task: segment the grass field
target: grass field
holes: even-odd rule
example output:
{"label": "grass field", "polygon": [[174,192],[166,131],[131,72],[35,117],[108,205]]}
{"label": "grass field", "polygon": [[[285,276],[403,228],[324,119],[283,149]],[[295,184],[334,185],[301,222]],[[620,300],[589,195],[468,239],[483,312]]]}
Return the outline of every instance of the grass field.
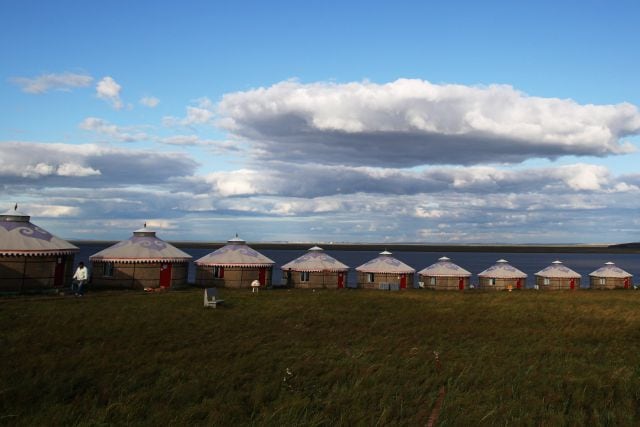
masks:
{"label": "grass field", "polygon": [[[640,292],[610,291],[479,293],[454,293],[419,291],[392,293],[358,290],[326,291],[264,291],[255,296],[248,291],[221,290],[227,306],[204,310],[200,290],[161,293],[90,294],[83,298],[40,297],[0,300],[0,424],[15,425],[131,424],[300,425],[426,425],[443,386],[446,392],[439,414],[437,425],[640,425]],[[435,364],[434,351],[440,354],[441,370]]]}

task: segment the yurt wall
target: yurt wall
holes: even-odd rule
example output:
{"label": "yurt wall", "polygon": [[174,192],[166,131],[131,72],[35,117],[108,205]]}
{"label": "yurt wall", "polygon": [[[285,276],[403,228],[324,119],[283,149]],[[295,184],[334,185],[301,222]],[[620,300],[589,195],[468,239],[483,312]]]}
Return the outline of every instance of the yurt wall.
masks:
{"label": "yurt wall", "polygon": [[[404,289],[414,288],[414,273],[372,273],[358,271],[357,279],[359,288],[370,289],[379,289],[381,284],[391,284],[398,285],[399,288]],[[370,282],[369,278],[371,274],[373,275],[374,282]]]}
{"label": "yurt wall", "polygon": [[526,278],[497,278],[479,277],[479,288],[487,290],[505,290],[510,288],[513,289],[524,289],[526,286]]}
{"label": "yurt wall", "polygon": [[29,256],[20,255],[14,256],[0,256],[0,292],[30,292],[48,290],[70,286],[73,271],[74,257],[73,253],[65,255],[51,255]]}
{"label": "yurt wall", "polygon": [[573,289],[579,289],[581,280],[580,278],[558,278],[550,277],[546,278],[541,276],[536,276],[536,285],[538,285],[538,288],[542,290],[568,290],[572,289],[572,280],[573,282]]}
{"label": "yurt wall", "polygon": [[[250,288],[253,281],[258,279],[261,283],[261,286],[271,286],[272,282],[272,267],[227,267],[223,266],[219,267],[206,265],[200,265],[196,267],[196,285],[202,287],[217,287],[240,288]],[[220,268],[223,272],[222,277],[216,277],[216,272],[220,276]]]}
{"label": "yurt wall", "polygon": [[[331,272],[327,271],[321,272],[307,272],[308,276],[308,281],[302,281],[303,277],[303,272],[297,271],[292,271],[291,276],[292,286],[296,288],[310,289],[314,288],[317,289],[321,288],[334,289],[347,286],[348,274],[347,272]],[[286,277],[287,272],[283,272],[283,276]],[[341,280],[342,286],[338,285]]]}
{"label": "yurt wall", "polygon": [[[98,262],[92,262],[92,276],[91,287],[109,289],[134,289],[157,288],[163,285],[168,285],[167,287],[179,287],[187,285],[188,263],[184,262],[164,263],[159,262],[149,263]],[[169,281],[166,283],[161,281],[162,269],[170,264],[171,268]]]}
{"label": "yurt wall", "polygon": [[628,289],[633,287],[632,278],[624,278],[604,277],[590,276],[590,285],[592,289],[598,289],[602,290],[611,289]]}
{"label": "yurt wall", "polygon": [[462,289],[468,289],[470,284],[470,277],[445,277],[429,276],[425,276],[419,275],[419,281],[423,283],[426,289],[441,290],[460,290],[460,286],[462,283]]}

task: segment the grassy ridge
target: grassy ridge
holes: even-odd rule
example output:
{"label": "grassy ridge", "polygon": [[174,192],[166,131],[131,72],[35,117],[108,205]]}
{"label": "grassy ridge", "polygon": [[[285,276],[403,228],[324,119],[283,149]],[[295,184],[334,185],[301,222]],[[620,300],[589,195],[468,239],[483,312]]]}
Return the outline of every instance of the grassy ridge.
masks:
{"label": "grassy ridge", "polygon": [[[447,390],[438,425],[514,424],[535,425],[637,425],[640,419],[640,355],[635,344],[640,342],[640,292],[573,292],[465,293],[350,291],[272,291],[253,295],[247,291],[222,291],[228,306],[214,310],[203,310],[200,291],[189,291],[160,294],[89,295],[83,299],[59,298],[0,300],[0,356],[4,364],[0,374],[0,423],[13,424],[175,423],[288,425],[425,424],[443,383]],[[436,369],[433,352],[440,352],[442,370]]]}

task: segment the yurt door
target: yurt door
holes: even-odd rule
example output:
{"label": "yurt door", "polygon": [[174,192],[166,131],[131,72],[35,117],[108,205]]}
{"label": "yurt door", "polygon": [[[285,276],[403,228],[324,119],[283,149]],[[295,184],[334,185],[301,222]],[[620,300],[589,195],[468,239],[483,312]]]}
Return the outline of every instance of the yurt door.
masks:
{"label": "yurt door", "polygon": [[521,283],[521,279],[519,277],[516,282],[516,289],[521,289],[522,285]]}
{"label": "yurt door", "polygon": [[459,279],[459,283],[458,284],[459,290],[464,290],[464,278],[460,277]]}
{"label": "yurt door", "polygon": [[172,264],[168,263],[161,265],[160,276],[159,286],[162,288],[169,288],[171,284],[172,268]]}
{"label": "yurt door", "polygon": [[64,285],[64,277],[66,261],[66,257],[62,256],[56,258],[56,262],[54,276],[54,287],[60,287]]}
{"label": "yurt door", "polygon": [[571,290],[575,289],[575,279],[571,278],[573,279],[570,279],[570,288]]}
{"label": "yurt door", "polygon": [[341,271],[339,274],[338,272],[338,288],[344,288],[344,275]]}
{"label": "yurt door", "polygon": [[261,285],[264,286],[266,285],[266,268],[262,267],[260,268],[259,269],[259,279],[258,279]]}
{"label": "yurt door", "polygon": [[402,289],[406,289],[407,285],[407,278],[406,274],[402,274],[400,278],[400,288]]}
{"label": "yurt door", "polygon": [[627,289],[630,287],[629,280],[628,276],[627,278],[624,279],[624,288]]}

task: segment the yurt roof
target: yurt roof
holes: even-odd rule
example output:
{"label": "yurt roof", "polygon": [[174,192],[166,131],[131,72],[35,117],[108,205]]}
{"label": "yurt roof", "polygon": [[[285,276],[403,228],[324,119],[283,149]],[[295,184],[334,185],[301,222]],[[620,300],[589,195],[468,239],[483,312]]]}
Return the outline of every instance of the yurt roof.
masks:
{"label": "yurt roof", "polygon": [[328,271],[334,272],[347,271],[349,267],[325,253],[322,248],[315,246],[308,250],[308,252],[296,259],[286,264],[281,267],[282,270],[305,271],[311,272]]}
{"label": "yurt roof", "polygon": [[93,262],[113,262],[136,263],[169,262],[187,262],[193,257],[168,243],[158,238],[155,232],[145,227],[141,229],[134,231],[132,237],[115,244],[91,256],[90,259]]}
{"label": "yurt roof", "polygon": [[24,255],[29,256],[62,255],[74,253],[78,252],[78,248],[70,243],[53,235],[47,231],[37,226],[30,222],[30,216],[17,211],[17,206],[16,208],[0,214],[0,255],[7,256],[11,256]]}
{"label": "yurt roof", "polygon": [[534,274],[544,278],[581,278],[581,275],[573,270],[567,267],[560,261],[556,260],[552,264]]}
{"label": "yurt roof", "polygon": [[393,254],[387,251],[382,251],[379,256],[363,264],[356,268],[356,271],[368,273],[381,273],[404,274],[408,274],[415,273],[415,269],[414,269],[391,255]]}
{"label": "yurt roof", "polygon": [[512,266],[505,259],[500,259],[492,266],[488,268],[482,272],[478,274],[479,277],[496,278],[510,279],[511,278],[526,278],[527,274]]}
{"label": "yurt roof", "polygon": [[452,262],[449,257],[440,257],[437,262],[425,268],[418,273],[423,276],[440,277],[469,277],[473,274],[468,271]]}
{"label": "yurt roof", "polygon": [[626,278],[631,277],[633,275],[618,267],[612,262],[607,262],[604,266],[596,270],[589,274],[589,276],[608,278]]}
{"label": "yurt roof", "polygon": [[241,239],[237,236],[228,240],[226,245],[207,255],[195,261],[196,265],[224,266],[228,267],[232,266],[243,267],[271,267],[275,262],[248,246],[245,241]]}

